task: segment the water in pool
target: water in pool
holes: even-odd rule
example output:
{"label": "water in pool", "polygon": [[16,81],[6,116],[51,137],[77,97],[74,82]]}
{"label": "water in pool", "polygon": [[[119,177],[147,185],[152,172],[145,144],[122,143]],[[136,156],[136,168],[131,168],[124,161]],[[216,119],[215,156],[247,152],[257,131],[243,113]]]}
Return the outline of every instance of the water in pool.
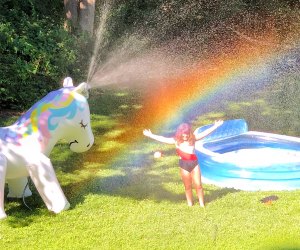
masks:
{"label": "water in pool", "polygon": [[265,167],[274,165],[298,163],[300,167],[300,151],[286,149],[274,148],[248,148],[246,149],[241,149],[229,152],[223,153],[222,156],[230,162],[237,164],[242,168],[244,167],[251,168],[257,168],[257,166],[265,166]]}

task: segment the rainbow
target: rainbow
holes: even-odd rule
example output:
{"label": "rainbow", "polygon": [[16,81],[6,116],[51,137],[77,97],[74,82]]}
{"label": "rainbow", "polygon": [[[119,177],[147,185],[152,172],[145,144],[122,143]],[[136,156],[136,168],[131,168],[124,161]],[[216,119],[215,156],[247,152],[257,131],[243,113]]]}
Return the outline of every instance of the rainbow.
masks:
{"label": "rainbow", "polygon": [[[231,54],[221,55],[215,58],[203,61],[193,68],[179,77],[168,79],[150,86],[146,94],[143,94],[142,108],[139,109],[134,116],[129,119],[122,120],[116,128],[123,132],[121,136],[114,137],[113,139],[120,148],[112,149],[99,153],[92,150],[85,155],[85,161],[105,164],[119,165],[117,155],[121,153],[128,154],[128,150],[132,149],[140,148],[144,140],[148,141],[143,135],[143,129],[151,129],[154,133],[169,136],[173,136],[176,127],[183,122],[191,122],[205,112],[206,108],[210,109],[216,103],[224,102],[224,99],[236,98],[236,92],[243,95],[252,89],[263,88],[268,84],[272,84],[274,79],[278,77],[278,66],[282,66],[281,73],[284,73],[286,62],[295,55],[293,51],[288,49],[280,50],[277,46],[271,47],[262,46],[260,47],[255,47],[247,45],[236,46]],[[143,163],[145,155],[136,153],[130,155],[130,166],[135,166],[140,167]]]}
{"label": "rainbow", "polygon": [[250,93],[271,83],[274,78],[278,76],[278,66],[291,52],[287,50],[281,51],[277,47],[271,48],[266,46],[262,47],[241,46],[233,51],[230,55],[222,55],[215,59],[202,62],[183,76],[175,79],[169,79],[158,87],[154,87],[150,94],[145,98],[144,107],[136,117],[135,124],[140,124],[145,127],[158,127],[161,129],[173,128],[182,122],[190,122],[202,113],[207,108],[221,102],[234,98],[238,95],[242,96]]}

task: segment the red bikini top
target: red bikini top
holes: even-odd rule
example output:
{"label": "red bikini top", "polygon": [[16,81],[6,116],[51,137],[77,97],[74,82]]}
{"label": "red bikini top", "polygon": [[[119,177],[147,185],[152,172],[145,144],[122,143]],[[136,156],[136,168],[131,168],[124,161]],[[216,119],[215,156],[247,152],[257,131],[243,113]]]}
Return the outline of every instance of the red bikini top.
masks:
{"label": "red bikini top", "polygon": [[183,160],[197,160],[197,156],[194,154],[190,154],[182,151],[178,148],[176,148],[176,152],[178,156],[181,156],[179,157]]}

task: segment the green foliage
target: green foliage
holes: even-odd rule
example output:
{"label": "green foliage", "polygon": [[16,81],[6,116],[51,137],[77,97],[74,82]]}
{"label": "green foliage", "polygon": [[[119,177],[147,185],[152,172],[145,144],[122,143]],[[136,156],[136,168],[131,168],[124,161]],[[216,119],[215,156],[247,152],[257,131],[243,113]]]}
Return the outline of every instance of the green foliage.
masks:
{"label": "green foliage", "polygon": [[58,84],[64,76],[70,75],[75,78],[81,77],[84,67],[87,65],[78,61],[78,57],[84,45],[82,38],[77,38],[66,32],[63,28],[62,19],[58,19],[58,12],[53,12],[52,16],[46,10],[45,6],[43,10],[35,7],[37,6],[41,7],[33,1],[30,1],[26,4],[21,1],[16,2],[14,6],[9,5],[10,1],[6,1],[0,14],[0,73],[1,77],[0,84],[0,107],[11,109],[24,109],[30,106],[41,97],[51,90],[58,87]]}
{"label": "green foliage", "polygon": [[10,18],[16,13],[24,13],[29,16],[33,16],[50,17],[55,20],[58,21],[60,20],[64,11],[63,6],[63,1],[59,0],[46,1],[32,0],[23,1],[15,0],[2,0],[1,3],[0,15],[8,17],[6,18]]}

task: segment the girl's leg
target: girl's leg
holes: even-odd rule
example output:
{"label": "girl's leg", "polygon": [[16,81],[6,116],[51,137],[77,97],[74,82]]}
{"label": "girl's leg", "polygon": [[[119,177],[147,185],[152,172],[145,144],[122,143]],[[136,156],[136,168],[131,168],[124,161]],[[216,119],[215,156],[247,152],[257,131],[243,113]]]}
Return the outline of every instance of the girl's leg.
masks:
{"label": "girl's leg", "polygon": [[201,181],[201,174],[200,167],[198,166],[196,166],[191,172],[192,179],[196,190],[200,206],[203,207],[204,207],[204,194]]}
{"label": "girl's leg", "polygon": [[185,189],[185,193],[188,205],[188,206],[192,206],[193,204],[192,184],[192,180],[191,173],[181,168],[180,169],[180,173]]}

